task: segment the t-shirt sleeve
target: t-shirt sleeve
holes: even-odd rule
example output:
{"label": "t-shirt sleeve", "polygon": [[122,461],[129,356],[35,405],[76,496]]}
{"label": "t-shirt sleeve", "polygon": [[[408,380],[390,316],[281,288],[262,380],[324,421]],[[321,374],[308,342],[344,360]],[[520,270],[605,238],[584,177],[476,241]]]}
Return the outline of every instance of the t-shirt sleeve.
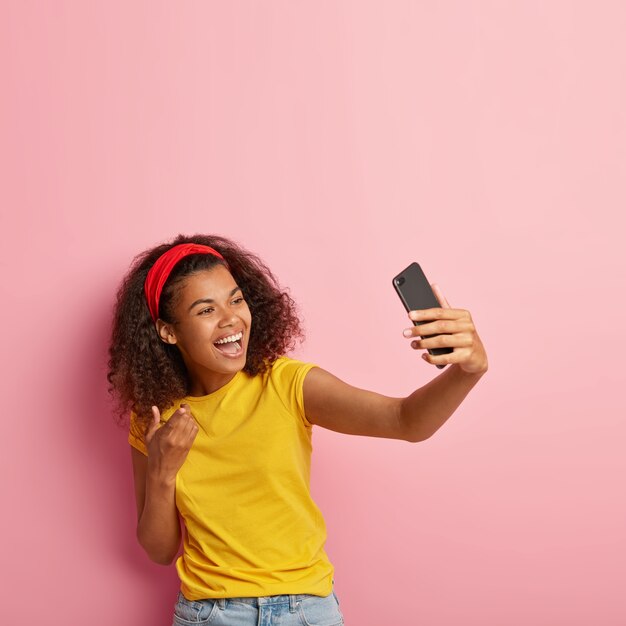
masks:
{"label": "t-shirt sleeve", "polygon": [[275,362],[273,374],[282,397],[283,401],[291,412],[299,416],[306,427],[312,427],[313,425],[307,418],[305,414],[303,391],[303,385],[304,379],[308,371],[314,367],[318,367],[317,364],[302,361],[285,357],[281,357]]}
{"label": "t-shirt sleeve", "polygon": [[131,410],[129,431],[128,438],[128,443],[135,448],[147,456],[148,454],[144,439],[144,425],[139,422],[135,413]]}

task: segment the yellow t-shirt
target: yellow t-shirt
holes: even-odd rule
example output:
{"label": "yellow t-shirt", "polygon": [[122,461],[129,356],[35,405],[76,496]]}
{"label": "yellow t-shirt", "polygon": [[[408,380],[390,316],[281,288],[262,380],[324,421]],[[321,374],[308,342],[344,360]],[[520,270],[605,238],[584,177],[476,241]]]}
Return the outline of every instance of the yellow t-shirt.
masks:
{"label": "yellow t-shirt", "polygon": [[[185,523],[183,554],[176,561],[182,592],[189,600],[302,593],[324,596],[331,594],[334,569],[324,549],[327,534],[324,517],[310,495],[310,461],[312,450],[312,425],[304,414],[302,385],[306,373],[317,365],[281,356],[262,374],[255,376],[240,371],[223,387],[205,396],[183,398],[161,415],[165,422],[182,403],[188,403],[200,429],[176,480],[176,505]],[[141,430],[132,413],[128,443],[147,454]]]}

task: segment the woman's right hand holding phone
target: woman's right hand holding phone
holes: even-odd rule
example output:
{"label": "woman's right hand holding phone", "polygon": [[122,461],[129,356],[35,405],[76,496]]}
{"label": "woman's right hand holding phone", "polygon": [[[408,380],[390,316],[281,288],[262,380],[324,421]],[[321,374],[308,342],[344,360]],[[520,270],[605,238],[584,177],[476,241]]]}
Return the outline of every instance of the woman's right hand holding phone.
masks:
{"label": "woman's right hand holding phone", "polygon": [[152,405],[153,419],[146,433],[145,439],[148,452],[148,472],[155,473],[162,479],[168,482],[175,482],[176,476],[185,461],[198,432],[199,428],[188,404],[182,404],[164,425],[159,427],[161,417],[158,407]]}

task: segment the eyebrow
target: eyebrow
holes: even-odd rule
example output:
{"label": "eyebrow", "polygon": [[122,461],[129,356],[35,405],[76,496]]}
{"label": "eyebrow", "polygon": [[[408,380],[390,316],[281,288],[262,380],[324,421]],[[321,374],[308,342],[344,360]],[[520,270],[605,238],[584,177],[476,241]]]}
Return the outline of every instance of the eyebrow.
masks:
{"label": "eyebrow", "polygon": [[[189,311],[191,311],[196,305],[204,303],[213,303],[216,301],[214,300],[209,298],[205,298],[203,299],[199,299],[192,303],[188,310]],[[238,290],[241,291],[241,287],[236,287],[230,292],[228,297],[230,297],[235,294]]]}

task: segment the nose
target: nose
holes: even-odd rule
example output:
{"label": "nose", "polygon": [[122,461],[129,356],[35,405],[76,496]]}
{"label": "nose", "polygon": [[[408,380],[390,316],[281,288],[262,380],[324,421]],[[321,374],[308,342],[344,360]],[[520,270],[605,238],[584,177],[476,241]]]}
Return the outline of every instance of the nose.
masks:
{"label": "nose", "polygon": [[238,318],[236,314],[232,313],[228,314],[228,313],[224,315],[224,319],[222,321],[219,325],[221,327],[226,327],[235,325],[238,321]]}

